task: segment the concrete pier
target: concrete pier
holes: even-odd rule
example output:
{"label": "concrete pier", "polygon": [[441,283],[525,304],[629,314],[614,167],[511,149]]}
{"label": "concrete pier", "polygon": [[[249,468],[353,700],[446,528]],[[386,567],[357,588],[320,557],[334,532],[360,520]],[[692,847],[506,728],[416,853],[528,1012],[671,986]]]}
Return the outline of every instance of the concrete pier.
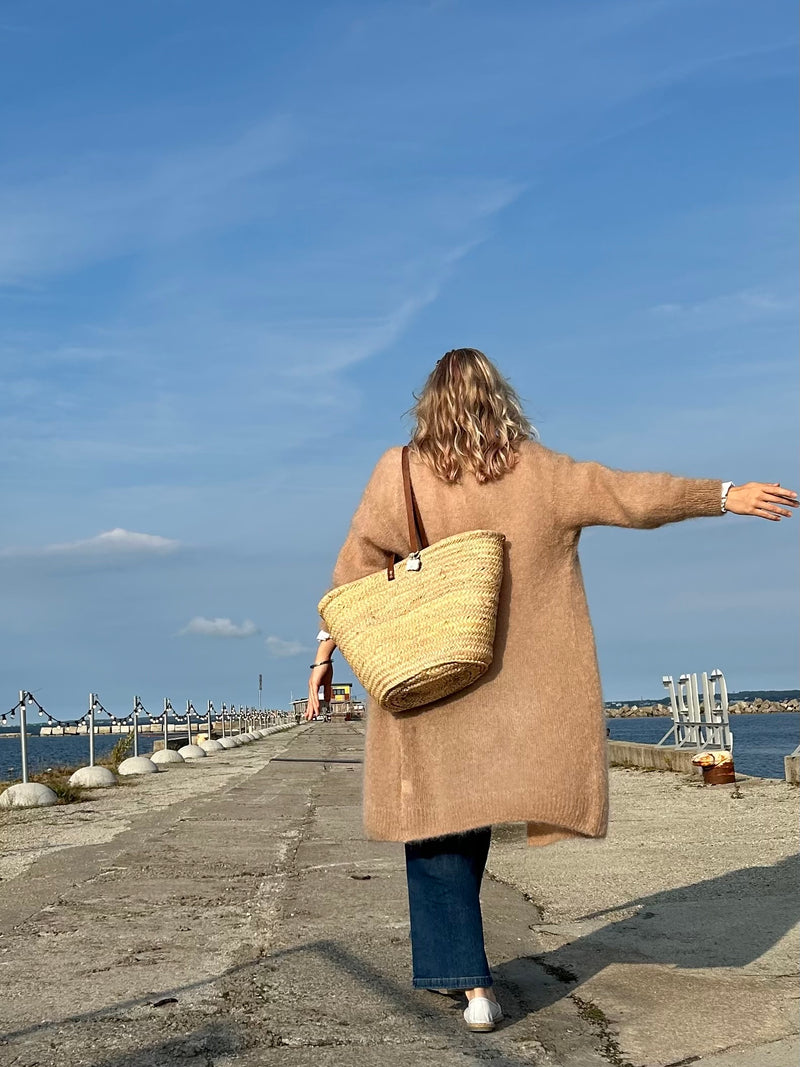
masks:
{"label": "concrete pier", "polygon": [[788,1067],[796,1064],[797,925],[794,792],[781,781],[752,779],[735,801],[730,787],[706,788],[687,776],[611,767],[611,827],[607,840],[562,842],[541,850],[525,847],[520,826],[496,828],[483,893],[487,949],[506,1019],[493,1034],[469,1034],[463,1027],[461,1000],[412,989],[403,845],[363,840],[360,807],[364,724],[317,722],[218,754],[203,767],[181,765],[83,804],[0,815],[4,850],[0,863],[0,940],[4,994],[0,1001],[0,1065],[37,1063],[41,1067],[251,1067],[318,1065],[417,1067],[493,1063],[507,1067],[677,1067]]}
{"label": "concrete pier", "polygon": [[607,745],[610,765],[673,771],[677,771],[687,774],[695,774],[700,779],[701,771],[692,765],[691,760],[698,750],[694,749],[683,749],[646,743],[617,740],[609,740]]}
{"label": "concrete pier", "polygon": [[[660,746],[655,744],[617,740],[609,740],[607,744],[610,764],[614,766],[681,772],[702,781],[702,772],[700,768],[692,764],[692,758],[702,750],[691,748],[680,749],[673,746]],[[800,759],[796,756],[785,756],[784,761],[785,781],[792,785],[799,785],[798,766]],[[737,779],[747,780],[755,777],[736,772]]]}

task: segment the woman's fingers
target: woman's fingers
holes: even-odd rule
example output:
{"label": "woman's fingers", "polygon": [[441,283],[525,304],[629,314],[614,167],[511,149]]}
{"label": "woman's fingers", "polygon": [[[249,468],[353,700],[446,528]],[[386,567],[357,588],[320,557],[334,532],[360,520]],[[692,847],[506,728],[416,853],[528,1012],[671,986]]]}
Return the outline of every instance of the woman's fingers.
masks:
{"label": "woman's fingers", "polygon": [[758,504],[756,506],[763,510],[768,511],[778,516],[790,516],[792,512],[770,501],[770,498],[765,498]]}
{"label": "woman's fingers", "polygon": [[319,687],[323,687],[324,700],[330,701],[332,697],[332,691],[333,671],[332,664],[326,664],[313,668],[309,684],[309,698],[305,717],[309,720],[315,715],[320,713]]}
{"label": "woman's fingers", "polygon": [[796,492],[784,487],[769,485],[765,491],[765,495],[770,498],[796,507],[799,503]]}
{"label": "woman's fingers", "polygon": [[796,495],[793,491],[784,487],[770,485],[762,491],[762,506],[775,513],[779,519],[782,515],[787,517],[791,515],[791,511],[786,508],[785,505],[798,506]]}
{"label": "woman's fingers", "polygon": [[798,506],[797,494],[792,490],[775,483],[762,483],[751,482],[732,487],[728,493],[727,511],[745,515],[752,515],[778,522],[783,517],[789,517],[792,513],[790,509]]}
{"label": "woman's fingers", "polygon": [[310,684],[309,689],[309,696],[306,709],[304,716],[306,720],[310,720],[314,715],[318,713],[319,701],[317,693]]}
{"label": "woman's fingers", "polygon": [[790,516],[791,512],[774,504],[770,503],[768,499],[756,500],[752,513],[778,521],[783,516]]}

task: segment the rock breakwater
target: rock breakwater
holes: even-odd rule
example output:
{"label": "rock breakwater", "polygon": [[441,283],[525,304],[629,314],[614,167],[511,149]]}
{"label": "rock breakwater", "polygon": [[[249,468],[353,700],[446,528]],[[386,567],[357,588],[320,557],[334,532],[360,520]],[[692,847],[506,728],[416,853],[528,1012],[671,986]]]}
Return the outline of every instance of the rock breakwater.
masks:
{"label": "rock breakwater", "polygon": [[[800,712],[800,698],[778,701],[761,698],[756,698],[750,701],[740,700],[729,703],[729,714],[761,714],[779,712]],[[605,708],[607,718],[624,717],[646,717],[671,716],[669,702],[643,705],[631,704],[624,705]]]}

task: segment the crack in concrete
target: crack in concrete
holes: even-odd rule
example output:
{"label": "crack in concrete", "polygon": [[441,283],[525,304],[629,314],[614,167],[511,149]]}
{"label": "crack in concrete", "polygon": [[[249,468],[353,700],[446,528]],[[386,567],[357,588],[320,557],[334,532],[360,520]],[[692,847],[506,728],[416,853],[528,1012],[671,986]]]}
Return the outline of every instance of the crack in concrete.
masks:
{"label": "crack in concrete", "polygon": [[544,923],[546,913],[544,908],[530,892],[522,889],[510,881],[503,878],[492,870],[487,866],[484,876],[497,883],[508,887],[512,889],[535,907],[539,916],[539,921]]}
{"label": "crack in concrete", "polygon": [[624,1057],[617,1037],[612,1033],[610,1020],[602,1010],[590,1000],[579,997],[576,993],[569,993],[569,997],[576,1006],[580,1015],[590,1023],[595,1028],[599,1043],[599,1052],[615,1067],[638,1067]]}

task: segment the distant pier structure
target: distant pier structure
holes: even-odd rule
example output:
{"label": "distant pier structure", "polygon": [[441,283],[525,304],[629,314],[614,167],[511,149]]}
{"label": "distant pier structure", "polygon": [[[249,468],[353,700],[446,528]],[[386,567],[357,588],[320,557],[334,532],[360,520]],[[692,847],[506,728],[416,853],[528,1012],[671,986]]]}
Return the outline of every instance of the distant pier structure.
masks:
{"label": "distant pier structure", "polygon": [[[355,698],[352,693],[354,683],[350,682],[332,684],[332,693],[330,701],[320,698],[320,715],[333,721],[349,721],[363,718],[366,710],[364,702]],[[308,698],[292,699],[292,707],[296,719],[302,718],[305,714],[308,703]]]}
{"label": "distant pier structure", "polygon": [[[676,688],[672,676],[663,676],[662,682],[669,692],[673,723],[669,730],[659,741],[658,745],[669,743],[678,748],[706,749],[711,748],[733,751],[733,737],[729,721],[729,706],[727,685],[722,669],[716,668],[710,674],[703,672],[701,677],[702,697],[701,701],[697,674],[681,674]],[[718,701],[717,690],[718,683],[720,691]]]}

